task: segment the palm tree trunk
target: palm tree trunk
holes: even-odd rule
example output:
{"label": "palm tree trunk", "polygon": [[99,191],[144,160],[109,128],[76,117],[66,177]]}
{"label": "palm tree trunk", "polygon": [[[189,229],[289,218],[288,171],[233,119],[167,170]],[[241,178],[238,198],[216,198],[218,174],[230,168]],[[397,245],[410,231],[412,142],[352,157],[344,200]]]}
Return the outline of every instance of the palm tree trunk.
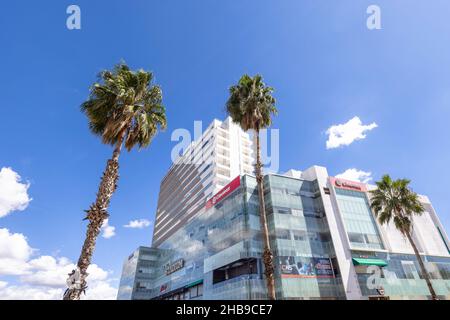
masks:
{"label": "palm tree trunk", "polygon": [[263,178],[261,169],[262,167],[260,151],[260,143],[259,130],[255,130],[256,140],[256,150],[257,154],[255,167],[255,171],[258,189],[259,201],[260,220],[261,228],[263,239],[264,246],[263,259],[264,266],[268,292],[268,298],[271,300],[275,300],[274,268],[273,265],[273,255],[270,247],[269,236],[266,214],[265,210],[264,191]]}
{"label": "palm tree trunk", "polygon": [[89,220],[85,239],[77,265],[80,275],[81,289],[67,289],[63,298],[65,300],[79,300],[82,292],[84,292],[87,287],[86,277],[88,276],[87,269],[91,262],[92,256],[95,248],[96,240],[99,234],[105,219],[109,217],[107,210],[109,206],[110,200],[117,187],[119,165],[118,161],[122,146],[126,130],[124,130],[119,139],[116,145],[111,159],[108,160],[99,188],[95,202],[90,206],[89,210],[86,210],[87,215],[85,220]]}
{"label": "palm tree trunk", "polygon": [[418,250],[413,240],[410,232],[406,232],[406,236],[408,239],[410,243],[413,248],[415,254],[420,266],[422,274],[425,280],[431,295],[433,301],[434,300],[438,300],[430,279],[429,275],[426,269],[425,268],[422,258],[420,255]]}

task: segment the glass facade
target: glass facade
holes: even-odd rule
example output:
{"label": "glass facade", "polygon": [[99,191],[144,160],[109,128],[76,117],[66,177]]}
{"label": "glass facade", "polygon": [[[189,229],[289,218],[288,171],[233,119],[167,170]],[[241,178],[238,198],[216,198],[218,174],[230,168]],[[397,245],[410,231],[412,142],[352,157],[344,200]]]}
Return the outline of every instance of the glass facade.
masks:
{"label": "glass facade", "polygon": [[[318,180],[308,180],[278,175],[266,175],[264,179],[266,212],[271,246],[274,256],[276,298],[281,299],[347,299],[346,285],[352,280],[362,293],[355,298],[368,299],[381,296],[380,287],[385,295],[393,299],[424,299],[430,295],[414,255],[387,252],[384,245],[365,192],[335,188],[319,184]],[[230,184],[215,195],[202,210],[156,248],[140,247],[125,261],[117,299],[175,299],[179,300],[218,299],[254,300],[267,298],[266,284],[262,259],[262,240],[260,226],[258,194],[255,177],[244,175],[237,180],[238,184],[228,188]],[[436,291],[442,297],[450,297],[450,257],[424,256],[425,263]],[[330,230],[330,225],[335,225],[339,214],[343,224],[343,232],[335,233],[336,229]],[[354,263],[352,257],[358,261],[381,261],[383,267]],[[334,196],[338,210],[328,204]],[[343,244],[348,240],[350,248],[343,249]]]}
{"label": "glass facade", "polygon": [[271,246],[275,257],[276,271],[276,282],[277,298],[282,299],[344,299],[345,295],[337,266],[336,258],[318,185],[316,181],[308,181],[273,175],[268,175],[265,182],[266,198],[266,207],[271,237]]}
{"label": "glass facade", "polygon": [[353,249],[384,249],[375,220],[375,218],[370,208],[366,195],[366,193],[357,191],[335,188],[339,210],[344,222],[350,244]]}
{"label": "glass facade", "polygon": [[[240,186],[224,199],[211,208],[200,213],[172,236],[161,244],[158,249],[141,247],[125,264],[119,291],[119,298],[148,299],[266,299],[267,295],[262,260],[262,245],[260,227],[258,195],[255,178],[246,175],[241,178]],[[317,185],[311,182],[276,176],[265,176],[267,213],[276,270],[276,293],[278,299],[321,298],[344,298],[344,295],[325,216],[320,199],[317,195]],[[313,265],[313,271],[307,274],[288,277],[283,263],[290,259],[295,259],[296,268],[302,272],[302,266]],[[183,261],[183,267],[168,273],[166,269],[178,261]],[[144,261],[146,249],[154,250],[151,255],[151,263]],[[132,294],[123,294],[131,290]]]}
{"label": "glass facade", "polygon": [[158,261],[164,251],[156,248],[140,247],[132,253],[124,264],[118,292],[117,300],[142,299],[148,298],[149,293],[150,293],[155,275],[155,271],[158,265]]}
{"label": "glass facade", "polygon": [[[142,286],[143,281],[138,280],[136,275],[134,287],[136,291],[145,292],[145,296],[133,295],[133,299],[261,299],[266,297],[265,284],[262,275],[260,262],[261,250],[259,220],[254,198],[256,184],[253,178],[244,175],[241,179],[240,187],[227,196],[225,200],[200,213],[158,247],[158,261],[151,268],[141,271],[151,273],[151,281],[146,283],[150,286]],[[176,261],[183,261],[183,267],[168,274],[166,266],[170,266]],[[132,279],[132,273],[128,272],[121,284],[119,291],[124,291],[129,284],[126,279]],[[129,270],[134,268],[131,262]]]}
{"label": "glass facade", "polygon": [[[357,266],[356,269],[358,280],[362,295],[368,297],[380,296],[379,290],[380,287],[384,289],[384,295],[388,296],[392,299],[430,299],[430,294],[419,265],[415,255],[380,252],[373,252],[353,251],[352,256],[356,258],[362,257],[382,259],[387,262],[387,266],[383,267],[367,266]],[[423,256],[424,263],[431,280],[434,289],[439,296],[444,299],[449,296],[450,290],[450,259],[445,257]]]}

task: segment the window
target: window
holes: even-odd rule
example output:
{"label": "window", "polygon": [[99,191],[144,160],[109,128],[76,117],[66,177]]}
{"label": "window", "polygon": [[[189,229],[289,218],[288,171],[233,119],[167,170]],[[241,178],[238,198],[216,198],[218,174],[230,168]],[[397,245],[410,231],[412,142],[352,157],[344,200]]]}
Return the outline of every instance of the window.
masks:
{"label": "window", "polygon": [[146,281],[142,282],[137,282],[136,286],[137,286],[138,289],[147,289],[151,288],[151,283]]}
{"label": "window", "polygon": [[153,269],[150,267],[139,267],[138,272],[139,273],[152,273]]}
{"label": "window", "polygon": [[303,231],[293,231],[293,234],[294,240],[299,241],[304,241],[306,237],[306,233]]}
{"label": "window", "polygon": [[198,286],[193,286],[195,287],[191,287],[189,290],[189,294],[191,299],[194,298],[198,297]]}
{"label": "window", "polygon": [[201,181],[201,183],[203,183],[211,176],[213,172],[208,173],[204,178],[203,176],[203,179]]}
{"label": "window", "polygon": [[407,279],[418,279],[420,278],[416,268],[413,261],[401,261],[401,263]]}
{"label": "window", "polygon": [[281,208],[277,209],[277,213],[282,214],[290,214],[290,210],[286,209],[279,209]]}
{"label": "window", "polygon": [[283,229],[277,229],[276,232],[276,239],[285,240],[290,240],[290,235],[289,230]]}
{"label": "window", "polygon": [[228,177],[230,177],[230,171],[222,169],[223,168],[219,168],[217,171],[218,174]]}
{"label": "window", "polygon": [[300,196],[300,194],[301,193],[297,192],[287,189],[286,192],[288,195],[293,196]]}
{"label": "window", "polygon": [[330,234],[328,233],[321,233],[320,232],[319,237],[322,242],[327,242],[331,240]]}
{"label": "window", "polygon": [[212,164],[208,164],[202,171],[200,174],[200,175],[204,173],[211,165]]}
{"label": "window", "polygon": [[[213,270],[213,284],[214,284],[235,278],[245,275],[256,274],[257,272],[257,266],[256,259],[250,258],[252,259],[242,259],[220,268]],[[203,287],[199,288],[201,290],[203,290]]]}
{"label": "window", "polygon": [[319,241],[319,235],[317,233],[313,232],[308,232],[308,237],[310,241]]}
{"label": "window", "polygon": [[212,185],[212,182],[211,182],[203,189],[206,190]]}
{"label": "window", "polygon": [[378,244],[380,241],[379,237],[376,235],[367,234],[365,235],[367,242],[367,243]]}
{"label": "window", "polygon": [[348,235],[350,242],[359,243],[365,243],[363,234],[355,233],[349,233]]}

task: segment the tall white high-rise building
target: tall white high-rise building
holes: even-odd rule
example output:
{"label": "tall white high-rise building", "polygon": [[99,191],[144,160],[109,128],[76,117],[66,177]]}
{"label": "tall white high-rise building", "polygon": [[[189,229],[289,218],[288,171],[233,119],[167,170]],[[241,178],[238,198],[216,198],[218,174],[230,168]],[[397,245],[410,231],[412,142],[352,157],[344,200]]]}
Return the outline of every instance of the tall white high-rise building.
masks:
{"label": "tall white high-rise building", "polygon": [[204,208],[208,199],[218,191],[231,182],[233,178],[245,174],[253,174],[254,170],[253,144],[249,134],[244,131],[228,117],[224,122],[214,119],[200,137],[191,143],[171,167],[161,182],[153,239],[153,247],[157,247]]}

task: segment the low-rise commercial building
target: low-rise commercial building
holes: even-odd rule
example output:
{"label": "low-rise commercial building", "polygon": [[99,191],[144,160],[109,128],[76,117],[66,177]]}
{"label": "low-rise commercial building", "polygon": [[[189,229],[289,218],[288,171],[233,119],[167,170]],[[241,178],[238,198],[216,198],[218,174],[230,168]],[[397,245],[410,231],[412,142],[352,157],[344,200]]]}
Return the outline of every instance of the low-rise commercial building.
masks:
{"label": "low-rise commercial building", "polygon": [[[266,206],[272,250],[274,254],[276,299],[429,299],[429,292],[409,242],[392,225],[380,226],[370,208],[368,192],[373,186],[327,176],[327,168],[315,166],[303,172],[292,170],[283,175],[269,174],[264,177]],[[256,181],[253,176],[245,174],[238,176],[211,197],[191,220],[154,247],[140,247],[125,261],[117,299],[265,299],[267,295],[261,258],[262,249]],[[413,236],[424,260],[434,288],[441,298],[450,299],[450,242],[427,196],[420,196],[425,209],[424,214],[413,219],[414,230]]]}

